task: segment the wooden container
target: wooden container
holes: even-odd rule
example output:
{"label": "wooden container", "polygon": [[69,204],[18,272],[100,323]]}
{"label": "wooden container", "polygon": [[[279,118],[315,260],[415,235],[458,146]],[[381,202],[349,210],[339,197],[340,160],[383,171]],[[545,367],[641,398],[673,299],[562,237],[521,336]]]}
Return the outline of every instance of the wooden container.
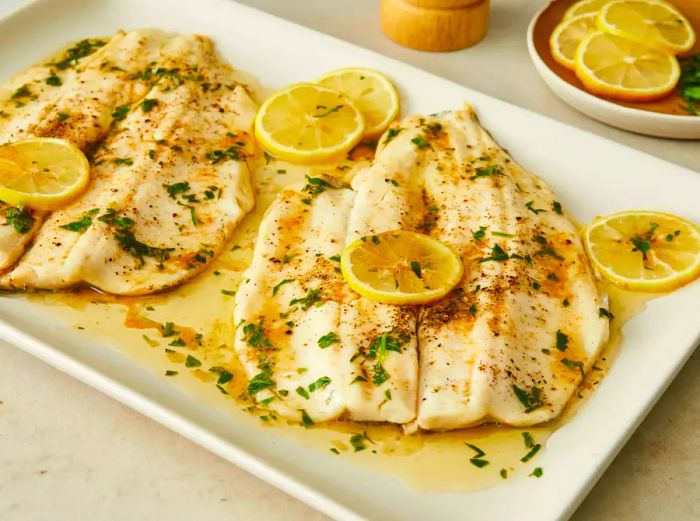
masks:
{"label": "wooden container", "polygon": [[385,34],[395,42],[406,47],[428,51],[452,51],[472,46],[483,38],[487,32],[490,6],[490,0],[381,0],[380,14],[381,26]]}

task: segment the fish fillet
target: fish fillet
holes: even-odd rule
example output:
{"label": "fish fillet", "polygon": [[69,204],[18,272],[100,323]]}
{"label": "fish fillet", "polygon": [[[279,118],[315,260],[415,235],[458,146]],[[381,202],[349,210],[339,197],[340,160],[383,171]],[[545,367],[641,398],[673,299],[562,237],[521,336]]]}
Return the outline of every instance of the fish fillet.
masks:
{"label": "fish fillet", "polygon": [[180,36],[171,40],[161,58],[132,73],[131,78],[150,87],[141,100],[124,110],[124,116],[94,154],[91,185],[83,196],[67,207],[50,215],[29,250],[14,269],[0,281],[3,287],[55,289],[86,283],[109,293],[125,295],[146,294],[179,284],[203,270],[220,250],[244,215],[252,208],[254,200],[245,158],[254,153],[248,136],[256,109],[245,88],[234,80],[232,69],[216,57],[211,40],[198,36]]}
{"label": "fish fillet", "polygon": [[[409,429],[448,430],[494,421],[517,425],[537,424],[557,417],[608,337],[608,322],[598,315],[603,302],[597,291],[578,236],[548,187],[539,179],[519,168],[480,126],[470,108],[437,116],[408,118],[384,135],[373,164],[354,178],[351,189],[334,187],[333,179],[308,179],[304,186],[286,188],[269,209],[261,225],[252,264],[237,295],[234,315],[237,326],[236,347],[251,380],[249,391],[262,405],[287,418],[307,422],[344,418],[405,424]],[[463,258],[465,277],[447,298],[430,305],[415,308],[378,304],[354,294],[342,280],[336,262],[344,247],[356,239],[395,229],[424,232],[451,246]]]}
{"label": "fish fillet", "polygon": [[407,422],[414,419],[417,371],[415,337],[415,312],[397,307],[375,304],[360,298],[346,286],[339,271],[339,257],[350,233],[356,233],[347,226],[353,219],[354,192],[327,178],[311,178],[305,186],[286,188],[271,206],[262,221],[252,263],[236,296],[235,321],[238,326],[235,346],[250,378],[249,393],[265,406],[286,418],[296,420],[327,421],[342,417],[365,421]]}
{"label": "fish fillet", "polygon": [[[0,88],[0,144],[11,142],[30,137],[50,137],[66,139],[87,153],[107,136],[114,120],[113,115],[116,108],[133,102],[144,96],[149,88],[146,83],[132,80],[131,76],[169,52],[168,45],[174,38],[166,32],[152,30],[139,30],[127,33],[120,31],[111,38],[82,40],[44,63],[33,67],[17,75]],[[32,226],[22,233],[14,226],[0,224],[0,270],[5,270],[16,262],[34,238],[46,217],[46,213],[24,209]],[[12,207],[0,202],[0,223],[8,222],[7,213]]]}

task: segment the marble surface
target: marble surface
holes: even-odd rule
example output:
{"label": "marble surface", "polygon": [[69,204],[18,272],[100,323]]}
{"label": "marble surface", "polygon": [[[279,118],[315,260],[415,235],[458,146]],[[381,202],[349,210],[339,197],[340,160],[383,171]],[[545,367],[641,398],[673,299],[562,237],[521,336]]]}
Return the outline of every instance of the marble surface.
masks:
{"label": "marble surface", "polygon": [[[0,518],[4,521],[90,519],[94,521],[110,520],[161,519],[322,521],[328,518],[166,429],[11,346],[0,341]],[[463,84],[688,167],[700,172],[700,147],[698,142],[676,142],[639,136],[606,127],[574,112],[552,95],[540,81],[527,56],[524,38],[528,21],[543,2],[532,0],[493,0],[493,20],[487,39],[473,49],[447,54],[426,54],[401,48],[384,38],[378,27],[377,0],[243,0],[247,4],[382,53]],[[700,520],[700,377],[700,355],[697,351],[573,517],[574,521],[613,520],[619,521]],[[23,1],[1,0],[0,15]]]}

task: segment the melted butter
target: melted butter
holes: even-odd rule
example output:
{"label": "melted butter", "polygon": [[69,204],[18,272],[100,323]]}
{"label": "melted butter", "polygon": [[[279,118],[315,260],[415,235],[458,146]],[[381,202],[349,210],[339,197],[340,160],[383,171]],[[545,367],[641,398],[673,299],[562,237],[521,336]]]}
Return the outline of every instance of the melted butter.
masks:
{"label": "melted butter", "polygon": [[[278,192],[285,186],[323,172],[349,181],[357,170],[367,164],[346,162],[311,169],[268,159],[255,166],[253,180],[257,192],[256,207],[239,226],[233,238],[208,271],[175,290],[145,297],[116,297],[89,290],[28,295],[37,304],[48,308],[85,333],[106,342],[133,360],[195,396],[200,402],[232,416],[232,421],[254,423],[275,430],[275,434],[288,436],[303,445],[363,467],[393,475],[410,487],[422,491],[472,491],[492,487],[504,481],[501,473],[505,471],[508,479],[528,476],[537,465],[539,457],[546,449],[546,440],[565,422],[571,418],[605,375],[622,343],[622,327],[627,320],[644,309],[646,302],[656,295],[631,293],[602,283],[599,290],[610,298],[609,309],[615,316],[611,323],[610,341],[561,416],[554,422],[525,429],[489,425],[444,433],[405,434],[399,426],[340,422],[315,426],[309,429],[287,423],[239,398],[248,386],[245,375],[233,349],[234,326],[232,322],[233,298],[229,293],[235,291],[242,279],[242,273],[251,261],[256,233],[265,211]],[[527,462],[520,461],[530,450],[524,443],[523,432],[529,432],[535,442],[542,445],[540,452]],[[479,447],[486,454],[480,458],[489,462],[482,469],[470,463],[475,453],[466,443]],[[364,431],[364,450],[356,451],[349,439]],[[222,369],[233,374],[233,380],[217,385]],[[176,332],[164,338],[164,327],[169,321]]]}

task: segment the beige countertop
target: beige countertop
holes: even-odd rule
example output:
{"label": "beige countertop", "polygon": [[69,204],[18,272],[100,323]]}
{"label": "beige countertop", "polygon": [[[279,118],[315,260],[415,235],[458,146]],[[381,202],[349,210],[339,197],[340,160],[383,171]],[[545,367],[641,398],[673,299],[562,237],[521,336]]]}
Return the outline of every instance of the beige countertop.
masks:
{"label": "beige countertop", "polygon": [[[311,521],[328,519],[281,492],[153,422],[11,346],[0,341],[0,517],[3,521],[88,519],[92,521],[153,519],[184,520],[262,520]],[[398,47],[386,39],[378,28],[377,0],[243,0],[248,4],[414,65],[454,81],[685,166],[700,172],[700,143],[670,141],[644,137],[612,129],[580,115],[554,97],[541,82],[528,59],[524,34],[529,20],[543,2],[535,0],[493,0],[492,24],[487,38],[473,49],[447,54],[422,53]],[[700,518],[700,355],[696,352],[573,517],[575,521],[604,520],[628,521],[689,520]],[[1,13],[24,0],[1,0]]]}

